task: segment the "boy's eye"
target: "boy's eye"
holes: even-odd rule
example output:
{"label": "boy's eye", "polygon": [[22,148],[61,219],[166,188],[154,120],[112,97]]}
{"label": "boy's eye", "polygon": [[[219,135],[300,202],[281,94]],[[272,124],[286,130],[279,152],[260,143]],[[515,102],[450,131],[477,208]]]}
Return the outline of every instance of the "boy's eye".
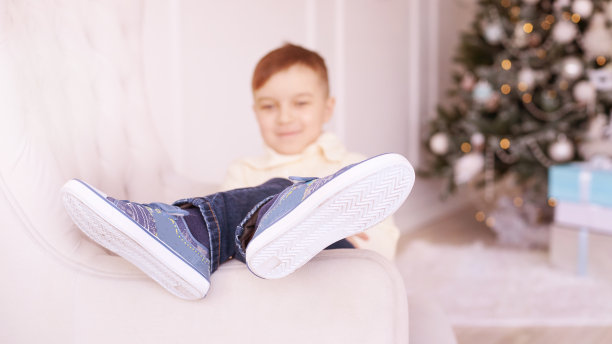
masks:
{"label": "boy's eye", "polygon": [[298,107],[305,106],[309,104],[309,102],[307,101],[299,101],[295,103]]}
{"label": "boy's eye", "polygon": [[265,110],[270,110],[274,108],[274,105],[272,104],[262,104],[261,106],[260,104],[260,109]]}

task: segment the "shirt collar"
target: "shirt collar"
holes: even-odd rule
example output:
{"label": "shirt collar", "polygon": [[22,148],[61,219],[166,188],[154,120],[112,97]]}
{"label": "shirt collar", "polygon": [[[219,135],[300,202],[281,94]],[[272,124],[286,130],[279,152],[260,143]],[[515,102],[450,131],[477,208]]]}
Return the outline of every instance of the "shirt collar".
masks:
{"label": "shirt collar", "polygon": [[260,157],[246,159],[245,162],[255,168],[270,168],[298,161],[305,157],[317,155],[321,155],[330,162],[340,162],[346,153],[346,149],[340,140],[334,134],[327,132],[323,132],[316,141],[306,147],[302,153],[291,155],[280,154],[268,146],[265,146],[265,155]]}

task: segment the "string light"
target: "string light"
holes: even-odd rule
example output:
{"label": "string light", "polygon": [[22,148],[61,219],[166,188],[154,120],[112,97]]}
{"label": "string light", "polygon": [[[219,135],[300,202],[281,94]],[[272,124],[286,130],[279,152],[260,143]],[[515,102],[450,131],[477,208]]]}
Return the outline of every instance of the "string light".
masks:
{"label": "string light", "polygon": [[511,6],[511,0],[501,0],[501,5],[506,8],[507,8]]}
{"label": "string light", "polygon": [[564,12],[563,12],[562,16],[564,20],[570,20],[571,16],[571,13],[566,11]]}
{"label": "string light", "polygon": [[598,56],[596,59],[596,63],[600,66],[602,66],[606,64],[606,58],[603,56]]}
{"label": "string light", "polygon": [[461,151],[464,153],[469,153],[471,150],[471,144],[467,142],[465,142],[461,144]]}
{"label": "string light", "polygon": [[507,138],[502,138],[499,143],[500,147],[505,150],[510,148],[510,140]]}
{"label": "string light", "polygon": [[492,217],[488,217],[486,220],[486,225],[491,228],[492,227],[495,225],[495,219]]}
{"label": "string light", "polygon": [[533,26],[532,24],[528,22],[523,25],[523,28],[524,32],[529,33],[531,33],[533,30]]}
{"label": "string light", "polygon": [[525,103],[531,103],[532,99],[532,95],[530,93],[526,93],[522,95],[522,101]]}
{"label": "string light", "polygon": [[486,218],[486,216],[484,212],[482,211],[478,211],[475,215],[475,217],[476,221],[480,222],[484,222]]}
{"label": "string light", "polygon": [[520,207],[523,206],[524,202],[522,198],[520,197],[515,197],[513,201],[513,202],[516,207]]}
{"label": "string light", "polygon": [[527,91],[529,87],[527,83],[523,82],[519,82],[518,87],[518,89],[522,92],[523,92]]}
{"label": "string light", "polygon": [[501,92],[505,95],[509,94],[511,91],[511,86],[508,84],[503,84],[501,87]]}
{"label": "string light", "polygon": [[555,22],[555,16],[551,14],[550,14],[545,17],[545,21],[551,24]]}
{"label": "string light", "polygon": [[536,53],[536,56],[537,54],[538,58],[543,59],[545,58],[547,53],[546,54],[546,50],[542,49],[538,49]]}
{"label": "string light", "polygon": [[566,80],[562,80],[559,84],[559,88],[564,91],[568,89],[569,88],[569,84]]}
{"label": "string light", "polygon": [[511,62],[509,59],[504,59],[501,63],[502,68],[505,70],[510,70],[511,68],[512,63]]}
{"label": "string light", "polygon": [[550,197],[547,202],[550,207],[555,207],[557,204],[557,200],[555,199],[556,198]]}
{"label": "string light", "polygon": [[519,6],[513,6],[510,11],[511,11],[511,15],[514,17],[518,17],[520,15],[521,9]]}
{"label": "string light", "polygon": [[575,23],[578,23],[581,19],[580,15],[576,13],[573,13],[571,17],[571,21]]}

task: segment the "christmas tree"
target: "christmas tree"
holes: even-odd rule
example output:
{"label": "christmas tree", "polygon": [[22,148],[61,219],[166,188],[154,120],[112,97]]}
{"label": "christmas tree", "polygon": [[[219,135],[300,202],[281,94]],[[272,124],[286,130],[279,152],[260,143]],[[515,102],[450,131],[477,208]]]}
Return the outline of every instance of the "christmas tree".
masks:
{"label": "christmas tree", "polygon": [[454,77],[451,106],[439,107],[437,117],[431,121],[425,144],[431,155],[426,163],[425,173],[445,177],[448,181],[445,193],[453,192],[458,185],[466,183],[483,188],[484,199],[498,203],[499,183],[509,179],[522,193],[521,197],[510,198],[516,208],[528,203],[543,209],[555,204],[547,198],[547,170],[551,165],[590,158],[594,154],[609,154],[612,147],[612,141],[605,141],[610,137],[609,123],[612,106],[612,5],[609,0],[481,0],[471,30],[462,35],[456,58],[460,69]]}

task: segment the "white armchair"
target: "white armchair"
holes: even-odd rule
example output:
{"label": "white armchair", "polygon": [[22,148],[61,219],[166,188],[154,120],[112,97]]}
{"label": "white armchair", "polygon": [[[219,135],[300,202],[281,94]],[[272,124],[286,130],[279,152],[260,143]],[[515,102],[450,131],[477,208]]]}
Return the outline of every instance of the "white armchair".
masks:
{"label": "white armchair", "polygon": [[[375,253],[361,250],[341,250],[323,252],[291,276],[278,280],[262,280],[249,273],[245,266],[237,262],[224,263],[212,277],[210,292],[204,300],[188,302],[174,297],[126,261],[92,242],[76,228],[67,215],[59,198],[59,189],[69,178],[80,178],[116,197],[144,202],[155,201],[169,202],[187,196],[205,195],[213,191],[213,187],[189,180],[176,173],[159,130],[165,125],[148,114],[137,55],[125,50],[118,66],[125,74],[117,75],[105,59],[97,59],[96,49],[82,50],[74,44],[88,44],[79,38],[63,41],[64,35],[78,35],[76,31],[63,31],[56,36],[43,30],[26,38],[19,36],[41,22],[27,22],[26,18],[13,18],[12,38],[1,37],[0,66],[0,209],[2,236],[0,243],[0,272],[3,276],[0,291],[0,343],[172,343],[191,342],[214,343],[236,342],[249,343],[408,343],[454,343],[452,331],[442,315],[418,299],[410,307],[401,277],[393,265]],[[52,20],[41,14],[36,20]],[[97,39],[90,31],[89,39]]]}
{"label": "white armchair", "polygon": [[152,200],[169,201],[187,195],[202,195],[212,192],[211,188],[180,178],[166,163],[166,158],[153,133],[120,118],[99,121],[95,116],[84,115],[79,121],[67,120],[54,126],[53,117],[23,109],[21,100],[4,79],[0,93],[9,100],[0,129],[0,206],[4,239],[0,241],[2,284],[0,322],[0,342],[15,343],[47,342],[54,343],[165,342],[198,341],[202,342],[335,343],[407,343],[410,336],[412,343],[454,343],[452,332],[444,317],[427,306],[417,306],[410,309],[403,283],[395,267],[376,253],[363,250],[339,250],[323,252],[296,273],[279,280],[263,280],[253,276],[239,261],[225,264],[212,276],[210,295],[201,301],[189,302],[174,297],[126,261],[92,242],[71,223],[59,199],[59,189],[66,180],[73,177],[82,178],[118,197],[141,201]]}

